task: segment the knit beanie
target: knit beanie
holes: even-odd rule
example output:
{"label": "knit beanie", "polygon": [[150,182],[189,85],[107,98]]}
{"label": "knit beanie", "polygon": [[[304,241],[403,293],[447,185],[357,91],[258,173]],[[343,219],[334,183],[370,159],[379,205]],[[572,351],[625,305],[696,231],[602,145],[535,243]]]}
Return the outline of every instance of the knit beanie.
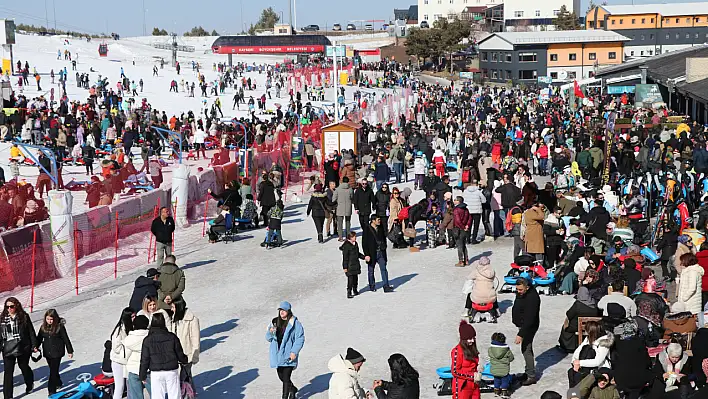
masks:
{"label": "knit beanie", "polygon": [[459,331],[460,339],[463,340],[474,340],[476,337],[476,332],[473,326],[469,324],[465,321],[464,320],[460,322]]}

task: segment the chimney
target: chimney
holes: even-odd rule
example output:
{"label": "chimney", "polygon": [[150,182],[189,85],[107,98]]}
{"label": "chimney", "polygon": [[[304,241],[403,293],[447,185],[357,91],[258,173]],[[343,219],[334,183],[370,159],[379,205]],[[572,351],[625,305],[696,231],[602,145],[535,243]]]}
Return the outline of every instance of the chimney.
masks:
{"label": "chimney", "polygon": [[691,57],[686,59],[686,83],[691,83],[708,78],[708,57]]}

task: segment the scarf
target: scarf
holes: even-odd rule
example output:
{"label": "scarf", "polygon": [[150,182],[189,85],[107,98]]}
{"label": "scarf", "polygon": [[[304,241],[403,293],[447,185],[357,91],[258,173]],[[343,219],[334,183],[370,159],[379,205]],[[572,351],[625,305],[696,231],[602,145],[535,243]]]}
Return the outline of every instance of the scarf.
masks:
{"label": "scarf", "polygon": [[0,326],[0,332],[4,341],[19,340],[21,339],[19,328],[18,317],[12,318],[10,316],[6,316],[2,321],[2,323]]}

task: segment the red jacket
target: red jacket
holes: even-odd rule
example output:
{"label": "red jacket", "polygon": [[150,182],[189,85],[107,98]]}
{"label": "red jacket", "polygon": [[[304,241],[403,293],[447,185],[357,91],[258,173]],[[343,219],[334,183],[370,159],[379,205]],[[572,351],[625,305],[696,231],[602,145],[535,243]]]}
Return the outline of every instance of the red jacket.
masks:
{"label": "red jacket", "polygon": [[699,251],[696,255],[698,260],[698,264],[703,268],[705,273],[702,278],[702,292],[708,292],[708,249],[703,251]]}
{"label": "red jacket", "polygon": [[461,204],[454,207],[453,213],[453,226],[465,230],[469,230],[471,226],[472,217],[467,208],[466,204]]}
{"label": "red jacket", "polygon": [[453,376],[452,388],[453,394],[453,399],[480,399],[480,394],[479,385],[474,382],[474,375],[477,371],[478,363],[478,358],[469,360],[464,357],[464,349],[458,344],[451,352],[451,372]]}

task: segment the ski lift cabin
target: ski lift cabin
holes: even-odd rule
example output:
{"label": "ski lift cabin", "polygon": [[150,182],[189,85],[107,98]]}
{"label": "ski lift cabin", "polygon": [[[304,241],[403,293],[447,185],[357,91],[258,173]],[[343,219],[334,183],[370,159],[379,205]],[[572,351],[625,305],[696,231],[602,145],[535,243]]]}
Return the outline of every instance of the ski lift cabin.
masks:
{"label": "ski lift cabin", "polygon": [[101,58],[102,57],[106,57],[108,53],[108,47],[106,43],[101,43],[98,48],[98,52]]}

